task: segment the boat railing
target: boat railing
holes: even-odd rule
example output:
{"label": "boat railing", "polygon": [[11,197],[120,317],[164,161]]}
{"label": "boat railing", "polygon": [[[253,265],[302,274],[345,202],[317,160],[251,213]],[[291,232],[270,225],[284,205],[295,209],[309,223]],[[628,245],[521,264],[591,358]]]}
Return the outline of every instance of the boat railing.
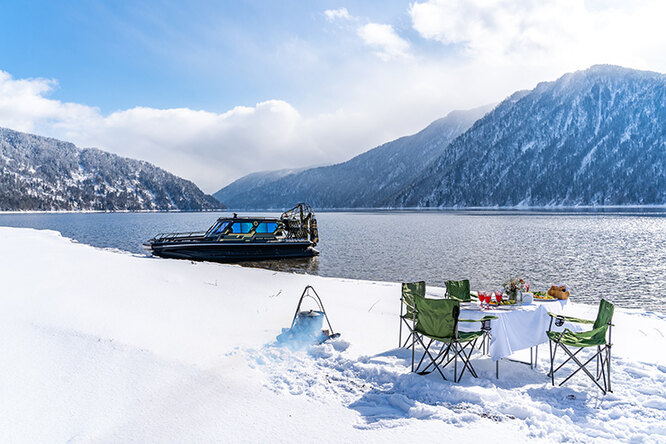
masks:
{"label": "boat railing", "polygon": [[155,236],[153,240],[163,242],[165,241],[169,241],[184,240],[193,238],[202,237],[207,233],[203,232],[191,232],[169,233],[161,233]]}

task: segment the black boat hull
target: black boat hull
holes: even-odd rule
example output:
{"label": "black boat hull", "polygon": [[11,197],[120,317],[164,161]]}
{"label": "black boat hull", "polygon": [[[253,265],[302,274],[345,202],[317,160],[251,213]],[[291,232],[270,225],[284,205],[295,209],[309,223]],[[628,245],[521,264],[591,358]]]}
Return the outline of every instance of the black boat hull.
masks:
{"label": "black boat hull", "polygon": [[147,242],[143,244],[144,248],[154,255],[167,258],[184,259],[200,261],[227,262],[232,262],[312,257],[319,254],[310,241],[284,241],[262,242],[212,242]]}

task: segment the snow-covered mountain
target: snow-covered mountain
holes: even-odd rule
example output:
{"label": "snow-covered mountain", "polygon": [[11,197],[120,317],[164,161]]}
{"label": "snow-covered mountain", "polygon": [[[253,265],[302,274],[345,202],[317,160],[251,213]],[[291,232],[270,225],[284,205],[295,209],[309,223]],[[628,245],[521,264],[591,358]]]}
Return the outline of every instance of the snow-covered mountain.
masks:
{"label": "snow-covered mountain", "polygon": [[466,111],[455,111],[431,124],[419,133],[389,142],[339,164],[302,170],[285,170],[255,173],[244,177],[216,192],[214,196],[230,208],[247,209],[265,209],[286,208],[298,202],[305,201],[318,208],[353,208],[376,207],[381,202],[386,201],[414,180],[436,158],[441,155],[452,140],[466,130],[478,119],[490,110],[492,105]]}
{"label": "snow-covered mountain", "polygon": [[146,162],[125,158],[95,149],[80,149],[71,143],[0,128],[0,210],[191,210],[216,209],[224,207],[212,197],[205,194],[194,184]]}
{"label": "snow-covered mountain", "polygon": [[514,93],[452,143],[423,174],[419,174],[410,184],[381,205],[404,207],[593,205],[666,204],[666,75],[652,72],[638,71],[614,66],[600,65],[586,70],[568,74],[553,82],[542,83],[532,90]]}

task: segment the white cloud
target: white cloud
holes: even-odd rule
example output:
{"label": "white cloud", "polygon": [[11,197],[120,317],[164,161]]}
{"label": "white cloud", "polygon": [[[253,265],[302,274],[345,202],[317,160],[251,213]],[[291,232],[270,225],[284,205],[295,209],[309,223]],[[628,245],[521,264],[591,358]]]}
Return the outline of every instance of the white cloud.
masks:
{"label": "white cloud", "polygon": [[74,142],[81,147],[94,146],[121,155],[149,161],[174,173],[195,181],[209,192],[213,192],[231,180],[247,173],[262,169],[289,167],[302,162],[308,164],[325,162],[330,160],[310,139],[307,128],[308,122],[287,102],[276,100],[262,102],[253,107],[238,107],[221,114],[184,108],[174,109],[161,109],[137,107],[104,115],[96,108],[73,103],[65,103],[45,97],[57,83],[51,79],[14,79],[7,73],[0,70],[0,126],[55,137]]}
{"label": "white cloud", "polygon": [[185,108],[165,109],[137,107],[104,115],[98,108],[51,99],[48,95],[58,83],[52,79],[15,79],[8,73],[0,71],[0,126],[74,142],[78,147],[95,147],[124,156],[148,161],[182,177],[195,181],[204,191],[212,193],[233,180],[255,171],[326,164],[342,161],[375,145],[401,135],[400,131],[393,128],[387,133],[384,124],[386,115],[358,109],[352,112],[339,109],[333,112],[315,113],[306,117],[286,101],[268,100],[251,107],[239,106],[221,114]]}
{"label": "white cloud", "polygon": [[328,21],[333,22],[337,20],[351,20],[351,17],[347,9],[343,7],[336,9],[325,10],[324,13]]}
{"label": "white cloud", "polygon": [[408,57],[409,44],[397,34],[391,25],[374,23],[369,23],[358,28],[358,34],[363,40],[365,44],[375,49],[378,56],[383,60],[387,60],[404,57]]}
{"label": "white cloud", "polygon": [[[659,0],[640,0],[636,2],[594,2],[578,0],[429,0],[425,2],[412,4],[409,11],[414,28],[422,37],[463,49],[471,57],[478,61],[497,63],[504,59],[510,63],[558,65],[568,69],[587,66],[597,63],[613,63],[638,68],[650,68],[661,55],[666,43],[666,33],[661,30],[663,19],[666,15],[666,2]],[[655,46],[663,50],[655,52]]]}

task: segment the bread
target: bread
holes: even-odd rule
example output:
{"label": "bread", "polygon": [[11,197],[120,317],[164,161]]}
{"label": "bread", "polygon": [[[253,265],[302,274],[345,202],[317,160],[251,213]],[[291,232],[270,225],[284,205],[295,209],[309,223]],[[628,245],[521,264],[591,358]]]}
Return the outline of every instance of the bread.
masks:
{"label": "bread", "polygon": [[561,300],[568,299],[570,294],[568,290],[567,292],[566,286],[557,286],[553,285],[548,291],[548,295]]}

